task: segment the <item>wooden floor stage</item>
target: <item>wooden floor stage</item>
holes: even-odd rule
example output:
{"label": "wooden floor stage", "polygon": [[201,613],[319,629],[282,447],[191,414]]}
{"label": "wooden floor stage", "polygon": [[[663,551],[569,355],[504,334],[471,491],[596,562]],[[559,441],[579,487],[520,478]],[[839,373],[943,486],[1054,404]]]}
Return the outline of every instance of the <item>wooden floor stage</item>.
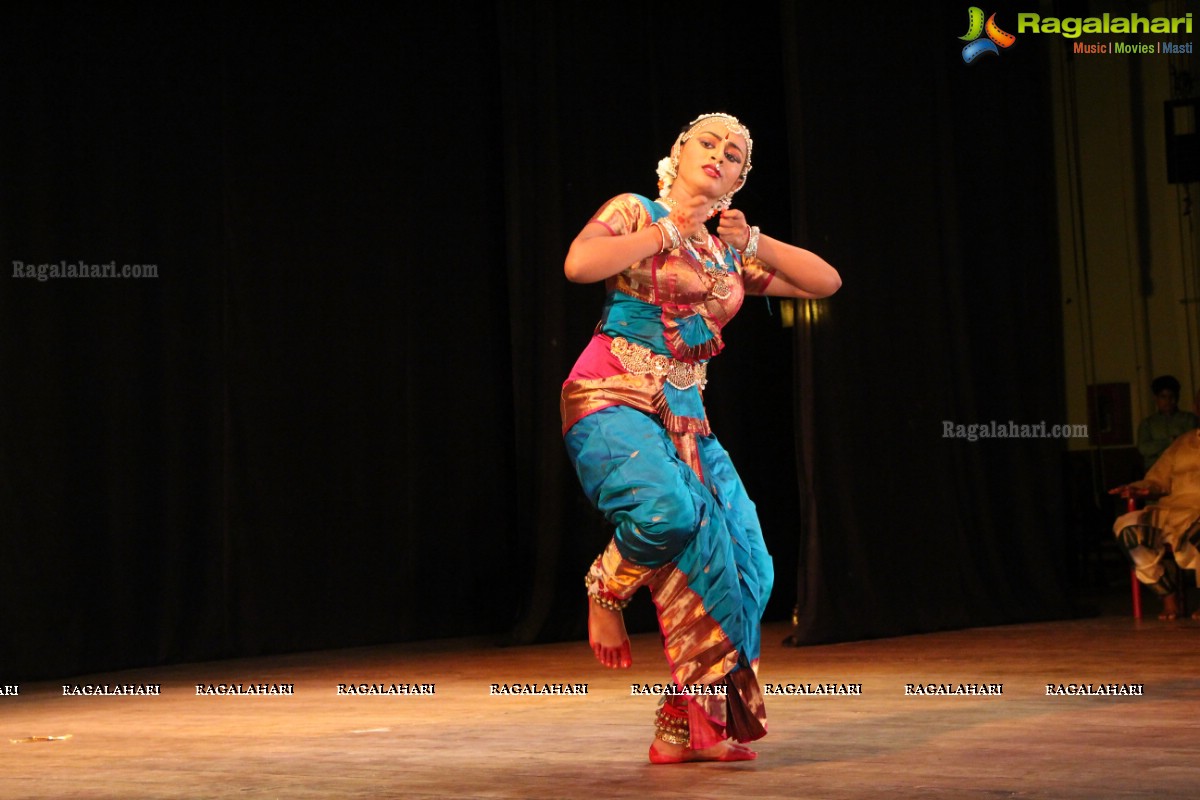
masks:
{"label": "wooden floor stage", "polygon": [[[646,758],[656,697],[633,695],[631,685],[662,681],[666,668],[654,635],[634,636],[634,669],[617,673],[601,670],[583,643],[500,649],[478,642],[440,642],[181,666],[22,685],[0,697],[0,798],[565,798],[595,800],[614,798],[1129,798],[1200,797],[1200,623],[1099,619],[1000,627],[807,648],[782,647],[787,626],[766,626],[761,679],[790,693],[768,698],[771,734],[756,744],[760,759],[751,763],[650,766]],[[587,683],[587,694],[492,694],[492,684],[513,687]],[[339,685],[372,685],[434,694],[339,694]],[[160,685],[160,695],[81,695],[98,687],[146,689]],[[220,684],[235,684],[294,694],[220,694]],[[1047,684],[1069,693],[1073,684],[1118,694],[1047,694]],[[964,694],[980,686],[994,692],[998,683],[1003,694]]]}

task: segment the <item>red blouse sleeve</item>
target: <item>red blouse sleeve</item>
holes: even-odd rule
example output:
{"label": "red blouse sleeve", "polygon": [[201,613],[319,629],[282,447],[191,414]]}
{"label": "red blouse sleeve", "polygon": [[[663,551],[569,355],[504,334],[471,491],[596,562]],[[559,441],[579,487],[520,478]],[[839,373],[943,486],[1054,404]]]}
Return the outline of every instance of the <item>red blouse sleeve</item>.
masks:
{"label": "red blouse sleeve", "polygon": [[755,257],[743,260],[742,273],[744,287],[746,295],[763,295],[776,274],[776,270]]}
{"label": "red blouse sleeve", "polygon": [[633,194],[623,194],[612,199],[599,209],[590,221],[604,225],[612,235],[621,235],[631,233],[641,229],[651,221],[649,213],[639,200]]}

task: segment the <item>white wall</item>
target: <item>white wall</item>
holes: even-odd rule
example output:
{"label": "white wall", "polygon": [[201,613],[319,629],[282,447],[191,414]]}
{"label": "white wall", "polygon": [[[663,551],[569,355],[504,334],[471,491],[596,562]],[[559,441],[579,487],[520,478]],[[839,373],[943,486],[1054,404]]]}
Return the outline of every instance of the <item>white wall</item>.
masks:
{"label": "white wall", "polygon": [[[1141,418],[1155,411],[1148,384],[1158,374],[1173,373],[1182,383],[1181,408],[1194,409],[1193,395],[1200,389],[1200,290],[1197,286],[1196,216],[1200,214],[1200,185],[1175,186],[1167,182],[1163,103],[1172,97],[1171,67],[1184,72],[1197,63],[1194,56],[1089,54],[1066,55],[1070,46],[1065,39],[1062,49],[1052,45],[1051,68],[1053,79],[1066,384],[1067,423],[1087,423],[1087,385],[1094,383],[1130,383],[1133,431]],[[1134,148],[1135,144],[1131,60],[1140,65],[1141,117],[1145,173],[1141,188],[1148,210],[1151,293],[1143,294],[1140,276]],[[1197,8],[1194,3],[1158,1],[1138,12],[1145,16],[1180,16]],[[1200,41],[1198,34],[1144,37],[1148,40]],[[1072,101],[1077,118],[1078,141],[1072,137],[1070,113]],[[1090,446],[1086,439],[1071,439],[1072,450]],[[1187,217],[1188,189],[1197,208]],[[1078,185],[1073,173],[1077,147],[1079,167]]]}

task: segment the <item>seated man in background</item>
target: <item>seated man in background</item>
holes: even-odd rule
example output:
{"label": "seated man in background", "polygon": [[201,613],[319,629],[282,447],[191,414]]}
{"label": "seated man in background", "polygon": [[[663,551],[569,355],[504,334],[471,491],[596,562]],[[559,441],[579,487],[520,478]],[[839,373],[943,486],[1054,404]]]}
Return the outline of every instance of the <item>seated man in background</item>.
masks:
{"label": "seated man in background", "polygon": [[[1178,436],[1158,458],[1142,480],[1114,488],[1108,493],[1127,498],[1163,497],[1157,504],[1120,516],[1114,525],[1114,532],[1131,559],[1139,581],[1150,586],[1164,600],[1160,619],[1175,619],[1181,612],[1176,594],[1179,584],[1178,568],[1195,569],[1200,563],[1197,547],[1200,543],[1200,430],[1194,430]],[[1170,545],[1175,559],[1164,559],[1165,545]],[[1196,611],[1192,619],[1200,619],[1200,611]]]}
{"label": "seated man in background", "polygon": [[1138,448],[1143,456],[1145,469],[1150,469],[1156,460],[1179,435],[1187,431],[1200,427],[1200,421],[1194,413],[1178,410],[1178,404],[1180,389],[1179,381],[1172,375],[1162,375],[1153,380],[1151,387],[1158,410],[1140,423],[1138,434]]}

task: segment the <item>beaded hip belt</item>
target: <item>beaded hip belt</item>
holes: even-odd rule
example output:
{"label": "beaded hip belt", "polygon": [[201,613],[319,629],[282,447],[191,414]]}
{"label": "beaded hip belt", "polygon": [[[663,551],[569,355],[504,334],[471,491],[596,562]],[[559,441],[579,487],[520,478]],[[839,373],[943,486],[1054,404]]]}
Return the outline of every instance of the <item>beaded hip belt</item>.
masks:
{"label": "beaded hip belt", "polygon": [[706,377],[707,363],[690,364],[655,353],[647,347],[629,341],[622,337],[616,337],[611,340],[610,350],[628,373],[638,375],[650,373],[662,377],[675,388],[682,390],[697,384],[702,391],[707,383]]}

